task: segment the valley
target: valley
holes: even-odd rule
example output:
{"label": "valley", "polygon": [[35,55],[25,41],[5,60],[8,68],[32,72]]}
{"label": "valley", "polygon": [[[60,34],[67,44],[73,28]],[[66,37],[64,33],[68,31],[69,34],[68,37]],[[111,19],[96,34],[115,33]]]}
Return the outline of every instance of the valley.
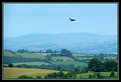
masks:
{"label": "valley", "polygon": [[[77,69],[78,71],[73,74],[77,73],[76,74],[76,76],[72,76],[71,78],[82,79],[89,79],[89,75],[92,75],[96,73],[98,74],[98,72],[89,72],[88,73],[89,69],[87,70],[89,63],[92,59],[97,58],[103,62],[111,62],[109,61],[113,62],[113,61],[117,62],[118,60],[118,59],[116,54],[102,54],[104,53],[96,54],[87,54],[71,53],[69,50],[63,49],[61,51],[55,52],[49,49],[50,50],[46,50],[46,52],[34,52],[27,50],[22,49],[15,52],[11,50],[4,50],[3,59],[3,65],[4,79],[16,79],[21,76],[23,75],[27,75],[29,77],[33,77],[31,78],[38,79],[35,77],[39,76],[37,77],[41,76],[42,79],[49,77],[48,75],[51,74],[55,73],[55,74],[59,72],[60,73],[59,71],[63,71],[64,75],[65,74],[62,78],[69,78],[66,75],[68,75],[69,73],[73,73],[73,71]],[[99,72],[105,80],[106,79],[110,79],[109,74],[110,76],[111,71],[108,71],[104,70]],[[118,78],[119,77],[115,76],[114,79]],[[117,71],[115,71],[116,74],[114,75],[117,75]],[[104,73],[108,74],[107,75],[106,77]],[[59,79],[61,77],[55,77]]]}

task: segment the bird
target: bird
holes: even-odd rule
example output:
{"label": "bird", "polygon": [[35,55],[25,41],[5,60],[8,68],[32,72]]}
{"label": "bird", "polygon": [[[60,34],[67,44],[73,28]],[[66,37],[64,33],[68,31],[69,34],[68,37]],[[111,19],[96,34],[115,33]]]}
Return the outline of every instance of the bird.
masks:
{"label": "bird", "polygon": [[76,21],[76,19],[73,19],[69,18],[70,21]]}

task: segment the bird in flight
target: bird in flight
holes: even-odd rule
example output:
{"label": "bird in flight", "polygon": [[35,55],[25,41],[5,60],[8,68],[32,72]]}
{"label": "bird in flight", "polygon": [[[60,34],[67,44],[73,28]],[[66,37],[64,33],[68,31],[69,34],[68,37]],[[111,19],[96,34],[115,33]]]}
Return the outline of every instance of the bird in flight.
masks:
{"label": "bird in flight", "polygon": [[73,19],[69,18],[70,21],[75,21],[75,19]]}

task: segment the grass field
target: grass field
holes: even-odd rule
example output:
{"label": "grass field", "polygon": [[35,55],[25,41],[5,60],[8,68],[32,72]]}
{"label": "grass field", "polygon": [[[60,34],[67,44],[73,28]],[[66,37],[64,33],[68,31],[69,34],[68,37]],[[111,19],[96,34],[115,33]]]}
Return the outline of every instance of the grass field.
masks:
{"label": "grass field", "polygon": [[74,61],[58,61],[54,62],[50,62],[53,64],[58,65],[60,64],[65,65],[73,64],[75,66],[87,66],[87,63],[80,62]]}
{"label": "grass field", "polygon": [[[100,72],[101,76],[103,76],[105,80],[106,79],[117,79],[118,77],[117,72],[115,72],[115,76],[111,78],[109,77],[111,72]],[[84,73],[80,74],[77,74],[77,78],[80,79],[80,78],[87,79],[89,78],[89,75],[93,75],[93,73]]]}
{"label": "grass field", "polygon": [[109,59],[114,59],[115,61],[116,57],[104,57],[105,60],[106,58]]}
{"label": "grass field", "polygon": [[13,63],[14,66],[17,66],[22,64],[31,65],[40,65],[44,64],[45,65],[49,65],[49,63],[43,62],[23,62],[19,63]]}
{"label": "grass field", "polygon": [[71,54],[76,57],[79,56],[93,56],[95,55],[85,54],[75,53]]}
{"label": "grass field", "polygon": [[4,56],[14,57],[18,57],[16,55],[8,51],[4,51]]}
{"label": "grass field", "polygon": [[85,56],[85,54],[83,54],[73,53],[72,55],[76,57],[79,56]]}
{"label": "grass field", "polygon": [[[44,76],[50,73],[56,72],[60,72],[56,70],[42,69],[27,68],[23,68],[11,67],[13,68],[9,67],[4,67],[3,72],[3,78],[6,79],[15,79],[20,76],[23,75],[31,76],[31,77],[35,78],[37,76],[42,76],[43,79],[44,77]],[[109,77],[111,72],[100,72],[101,76],[105,77],[103,78],[106,79],[118,79],[118,75],[116,71],[115,74],[115,76],[111,78]],[[93,73],[80,73],[82,74],[77,74],[76,77],[76,79],[89,79],[89,75],[93,75]],[[65,75],[67,72],[67,71],[63,71]]]}
{"label": "grass field", "polygon": [[[14,79],[22,75],[32,76],[34,78],[38,75],[42,76],[43,77],[48,74],[51,73],[56,72],[60,72],[56,70],[43,69],[39,69],[29,68],[13,68],[15,67],[12,68],[8,67],[4,67],[3,72],[3,78],[6,79]],[[62,71],[65,73],[67,73],[67,71]]]}
{"label": "grass field", "polygon": [[51,57],[53,61],[54,59],[54,61],[58,60],[69,61],[67,60],[71,61],[74,61],[72,58],[68,57]]}
{"label": "grass field", "polygon": [[44,53],[21,53],[23,54],[19,53],[15,53],[18,55],[20,55],[25,58],[36,58],[43,59],[47,59],[45,56],[48,54],[46,53],[42,54]]}

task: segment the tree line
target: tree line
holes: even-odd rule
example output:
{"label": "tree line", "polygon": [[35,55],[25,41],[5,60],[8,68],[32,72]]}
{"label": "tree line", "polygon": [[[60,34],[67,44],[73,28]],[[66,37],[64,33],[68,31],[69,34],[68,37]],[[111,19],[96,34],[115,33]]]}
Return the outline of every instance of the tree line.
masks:
{"label": "tree line", "polygon": [[19,49],[16,51],[14,51],[6,49],[3,51],[8,51],[13,53],[17,52],[20,53],[56,53],[60,51],[48,49],[44,51],[40,50],[38,51],[34,51],[26,49]]}
{"label": "tree line", "polygon": [[[104,62],[100,60],[97,58],[92,58],[88,63],[88,67],[86,67],[82,70],[80,71],[84,73],[85,71],[85,73],[89,71],[94,72],[105,72],[114,71],[118,71],[118,62],[117,62],[113,60],[109,60]],[[54,64],[50,65],[45,65],[43,64],[39,66],[35,65],[30,66],[25,64],[21,64],[23,65],[18,65],[18,67],[31,68],[38,68],[45,69],[60,70],[65,70],[63,69],[68,70],[74,70],[76,67],[73,65],[72,64],[68,65],[52,65]],[[13,64],[11,63],[7,66],[9,67],[13,67]],[[77,68],[79,71],[81,67],[79,66]]]}
{"label": "tree line", "polygon": [[114,61],[115,60],[102,61],[97,58],[92,58],[88,63],[88,67],[87,67],[83,70],[81,71],[86,72],[90,71],[97,72],[105,72],[114,71],[118,71],[118,62]]}

